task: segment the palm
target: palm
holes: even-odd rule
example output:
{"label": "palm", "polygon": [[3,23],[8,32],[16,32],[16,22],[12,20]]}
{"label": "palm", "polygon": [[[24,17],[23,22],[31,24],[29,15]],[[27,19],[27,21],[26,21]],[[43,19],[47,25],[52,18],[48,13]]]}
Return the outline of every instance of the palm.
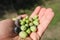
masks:
{"label": "palm", "polygon": [[30,17],[34,17],[32,16],[37,15],[39,16],[39,21],[40,23],[37,28],[38,28],[38,31],[35,33],[31,33],[30,37],[34,40],[39,40],[39,37],[41,37],[43,33],[46,29],[48,25],[52,19],[54,15],[54,14],[51,8],[45,9],[47,8],[41,8],[38,6],[35,10]]}
{"label": "palm", "polygon": [[[37,28],[38,28],[38,31],[36,32],[31,33],[30,37],[26,38],[26,40],[31,40],[31,37],[33,40],[39,40],[39,37],[41,37],[43,32],[44,32],[54,15],[51,9],[49,8],[48,9],[45,9],[45,8],[41,8],[39,6],[35,9],[35,11],[32,13],[32,15],[30,16],[30,18],[33,17],[34,15],[38,15],[39,16],[39,21],[40,23]],[[1,40],[20,40],[20,38],[18,37],[19,36],[12,32],[13,29],[13,25],[12,24],[14,23],[12,21],[11,19],[9,23],[7,22],[4,24],[2,23],[3,25],[6,25],[7,23],[11,25],[5,27],[7,29],[3,30],[1,28],[3,28],[4,26],[1,27],[0,30],[2,30],[2,32],[0,31],[0,33],[4,33],[4,34],[0,35],[1,38]],[[5,37],[5,39],[2,39],[2,37]],[[8,36],[5,35],[7,34]],[[9,30],[7,30],[9,28]],[[6,32],[6,30],[8,31]],[[0,25],[0,26],[2,26]],[[7,33],[7,32],[9,32]],[[1,37],[1,36],[3,36]],[[11,26],[12,25],[12,26]],[[5,32],[6,32],[6,33]],[[13,35],[13,36],[12,36]]]}

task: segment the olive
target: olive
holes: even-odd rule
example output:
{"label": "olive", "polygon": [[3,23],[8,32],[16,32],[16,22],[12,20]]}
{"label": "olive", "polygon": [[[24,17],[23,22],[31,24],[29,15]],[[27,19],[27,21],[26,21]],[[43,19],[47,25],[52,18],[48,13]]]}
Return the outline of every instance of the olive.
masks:
{"label": "olive", "polygon": [[19,28],[23,31],[24,31],[28,28],[26,26],[22,26]]}
{"label": "olive", "polygon": [[38,17],[36,14],[33,18],[33,19],[37,19]]}
{"label": "olive", "polygon": [[13,22],[14,21],[18,18],[12,18]]}
{"label": "olive", "polygon": [[29,27],[29,25],[27,24],[24,25],[27,27]]}
{"label": "olive", "polygon": [[28,35],[25,31],[21,31],[19,34],[20,37],[22,38],[26,38]]}
{"label": "olive", "polygon": [[26,20],[26,23],[29,23],[29,20]]}
{"label": "olive", "polygon": [[36,32],[36,28],[37,29],[35,26],[31,26],[30,29],[32,32]]}
{"label": "olive", "polygon": [[30,28],[29,28],[25,31],[29,34],[31,33],[31,32]]}
{"label": "olive", "polygon": [[29,26],[33,26],[33,25],[32,21],[30,24],[29,22]]}
{"label": "olive", "polygon": [[38,26],[39,22],[38,24],[38,21],[33,21],[33,24],[37,26]]}
{"label": "olive", "polygon": [[14,27],[14,32],[17,34],[19,34],[20,30],[21,31],[19,27]]}
{"label": "olive", "polygon": [[18,18],[16,21],[15,19],[15,26],[19,27],[20,26]]}
{"label": "olive", "polygon": [[29,19],[28,15],[27,17],[26,15],[25,19]]}
{"label": "olive", "polygon": [[24,25],[26,23],[22,20],[21,19],[19,24],[21,25]]}

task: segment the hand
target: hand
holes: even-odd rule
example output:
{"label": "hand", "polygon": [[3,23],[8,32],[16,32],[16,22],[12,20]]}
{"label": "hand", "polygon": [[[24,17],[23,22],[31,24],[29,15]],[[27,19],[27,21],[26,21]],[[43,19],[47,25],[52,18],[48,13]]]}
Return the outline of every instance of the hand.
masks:
{"label": "hand", "polygon": [[35,10],[30,17],[34,17],[34,15],[38,15],[39,17],[39,21],[40,23],[37,28],[38,28],[38,31],[36,32],[31,33],[30,37],[34,40],[39,40],[40,37],[41,39],[42,35],[46,29],[47,29],[48,25],[51,21],[54,16],[54,13],[51,8],[46,8],[48,9],[44,8],[41,8],[39,5]]}
{"label": "hand", "polygon": [[[39,39],[42,35],[43,33],[46,29],[48,25],[52,19],[54,15],[53,11],[51,10],[53,9],[47,8],[49,9],[43,8],[42,8],[39,6],[37,7],[36,8],[30,17],[31,19],[34,15],[38,15],[39,17],[40,22],[39,20],[40,23],[37,28],[38,28],[38,31],[36,32],[31,33],[30,37],[27,37],[26,40],[33,40],[31,39],[35,40],[39,40]],[[14,22],[10,19],[5,20],[1,21],[0,22],[0,40],[20,40],[19,36],[15,34],[13,30],[14,26]],[[23,17],[27,15],[22,15]]]}

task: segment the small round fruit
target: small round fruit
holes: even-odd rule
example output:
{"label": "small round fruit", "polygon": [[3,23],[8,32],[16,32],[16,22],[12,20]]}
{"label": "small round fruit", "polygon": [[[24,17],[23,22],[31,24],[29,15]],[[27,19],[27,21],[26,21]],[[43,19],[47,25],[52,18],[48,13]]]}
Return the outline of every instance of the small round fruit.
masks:
{"label": "small round fruit", "polygon": [[33,25],[32,21],[30,24],[29,22],[29,26],[32,26]]}
{"label": "small round fruit", "polygon": [[33,18],[33,19],[37,19],[38,17],[36,14]]}
{"label": "small round fruit", "polygon": [[19,34],[20,30],[21,31],[19,27],[15,27],[14,30],[15,33],[18,34]]}
{"label": "small round fruit", "polygon": [[22,20],[19,20],[19,22],[22,22]]}
{"label": "small round fruit", "polygon": [[26,20],[26,23],[29,23],[29,20]]}
{"label": "small round fruit", "polygon": [[33,20],[38,22],[40,20],[37,19]]}
{"label": "small round fruit", "polygon": [[19,28],[23,31],[24,31],[28,28],[26,26],[22,26]]}
{"label": "small round fruit", "polygon": [[27,27],[29,27],[29,25],[27,24],[24,25]]}
{"label": "small round fruit", "polygon": [[34,20],[31,18],[29,18],[29,21],[32,22]]}
{"label": "small round fruit", "polygon": [[15,24],[18,28],[20,26],[18,18],[16,21],[15,19]]}
{"label": "small round fruit", "polygon": [[13,22],[14,21],[18,18],[12,18]]}
{"label": "small round fruit", "polygon": [[20,20],[20,24],[23,25],[26,23],[22,20]]}
{"label": "small round fruit", "polygon": [[31,26],[30,29],[32,32],[36,32],[36,28],[37,29],[35,26]]}
{"label": "small round fruit", "polygon": [[31,33],[31,32],[30,28],[29,28],[25,31],[29,34]]}
{"label": "small round fruit", "polygon": [[27,17],[26,15],[25,19],[29,19],[28,15]]}
{"label": "small round fruit", "polygon": [[24,17],[23,19],[24,23],[26,20]]}
{"label": "small round fruit", "polygon": [[19,33],[19,36],[22,38],[26,38],[28,35],[26,32],[22,31]]}
{"label": "small round fruit", "polygon": [[37,26],[39,24],[38,21],[33,21],[33,24]]}

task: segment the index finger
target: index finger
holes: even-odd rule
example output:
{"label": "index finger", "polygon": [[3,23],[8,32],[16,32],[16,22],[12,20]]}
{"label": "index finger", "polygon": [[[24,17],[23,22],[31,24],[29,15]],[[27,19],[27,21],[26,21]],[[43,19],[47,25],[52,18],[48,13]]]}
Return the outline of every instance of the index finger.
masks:
{"label": "index finger", "polygon": [[39,5],[37,8],[36,6],[36,8],[33,12],[30,17],[31,18],[38,14],[41,8]]}

